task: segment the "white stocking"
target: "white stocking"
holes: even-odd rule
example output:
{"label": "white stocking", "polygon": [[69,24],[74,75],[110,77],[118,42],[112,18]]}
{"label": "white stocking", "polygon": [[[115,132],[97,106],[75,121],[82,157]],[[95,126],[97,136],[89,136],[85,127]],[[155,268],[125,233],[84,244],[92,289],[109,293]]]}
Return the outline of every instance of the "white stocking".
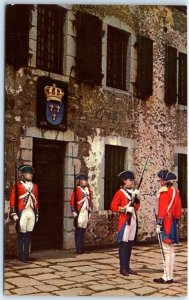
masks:
{"label": "white stocking", "polygon": [[171,249],[171,256],[170,271],[170,276],[172,280],[173,278],[173,274],[175,259],[174,244],[172,244],[170,245]]}
{"label": "white stocking", "polygon": [[170,244],[165,244],[167,243],[162,242],[163,251],[165,256],[165,262],[163,259],[164,273],[162,277],[165,281],[172,279],[171,276],[170,272],[171,268],[171,254],[172,248]]}

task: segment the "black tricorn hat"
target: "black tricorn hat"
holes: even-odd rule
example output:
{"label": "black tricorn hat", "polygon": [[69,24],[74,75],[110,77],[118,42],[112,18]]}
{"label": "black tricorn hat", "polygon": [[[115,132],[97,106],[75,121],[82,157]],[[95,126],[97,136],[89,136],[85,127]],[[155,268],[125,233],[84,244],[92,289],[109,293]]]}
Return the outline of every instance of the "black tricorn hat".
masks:
{"label": "black tricorn hat", "polygon": [[86,180],[88,179],[88,176],[86,174],[82,173],[78,174],[75,176],[76,179],[81,180],[83,179]]}
{"label": "black tricorn hat", "polygon": [[122,171],[122,172],[118,174],[118,176],[119,178],[124,180],[128,179],[133,180],[135,179],[135,175],[134,172],[130,171]]}
{"label": "black tricorn hat", "polygon": [[166,181],[177,180],[177,176],[173,173],[168,170],[160,170],[157,175],[158,176],[158,180],[159,180],[161,179]]}
{"label": "black tricorn hat", "polygon": [[28,165],[23,165],[19,167],[18,170],[19,171],[23,173],[27,173],[34,174],[34,168],[32,166]]}

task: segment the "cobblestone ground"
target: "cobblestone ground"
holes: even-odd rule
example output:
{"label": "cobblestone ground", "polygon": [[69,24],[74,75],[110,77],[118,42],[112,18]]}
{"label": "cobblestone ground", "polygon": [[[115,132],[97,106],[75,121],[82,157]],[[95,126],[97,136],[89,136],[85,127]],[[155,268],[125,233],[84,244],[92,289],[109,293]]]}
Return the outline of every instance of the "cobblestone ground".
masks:
{"label": "cobblestone ground", "polygon": [[93,296],[145,296],[149,295],[160,296],[186,296],[187,292],[187,247],[186,243],[182,243],[175,247],[176,257],[174,283],[168,286],[164,284],[157,284],[153,283],[153,278],[159,278],[162,274],[161,254],[158,245],[144,246],[138,246],[133,248],[131,267],[138,272],[138,276],[131,275],[128,277],[124,277],[119,274],[119,270],[117,249],[99,250],[81,255],[76,256],[73,251],[46,251],[35,253],[32,256],[37,258],[37,261],[25,264],[15,260],[6,260],[5,265],[5,278],[4,291],[5,295],[34,295],[38,296],[47,295],[69,295],[76,296],[80,295]]}

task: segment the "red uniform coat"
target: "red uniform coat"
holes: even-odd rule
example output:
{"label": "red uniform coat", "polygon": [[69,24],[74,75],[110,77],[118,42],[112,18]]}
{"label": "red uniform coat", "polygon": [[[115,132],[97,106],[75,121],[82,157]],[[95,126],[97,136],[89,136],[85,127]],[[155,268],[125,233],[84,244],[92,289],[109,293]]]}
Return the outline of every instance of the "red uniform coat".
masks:
{"label": "red uniform coat", "polygon": [[[179,191],[172,187],[168,186],[169,187],[164,186],[159,190],[158,209],[158,218],[163,219],[163,228],[165,232],[166,235],[169,235],[171,231],[172,225],[174,219],[180,219],[182,213],[181,200],[180,196]],[[169,211],[167,212],[168,207],[172,199],[173,194],[173,190],[175,190],[175,197]],[[165,239],[164,242],[171,242],[171,240],[169,239]]]}
{"label": "red uniform coat", "polygon": [[[120,212],[119,211],[119,207],[121,207],[126,205],[130,202],[129,201],[124,193],[120,190],[118,190],[115,194],[112,200],[110,209],[114,212],[119,212],[119,215],[118,223],[118,227],[117,228],[119,232],[122,227],[124,223],[126,223],[127,220],[129,216],[124,213]],[[139,209],[140,205],[141,204],[135,204],[134,206],[136,212]]]}
{"label": "red uniform coat", "polygon": [[[20,212],[23,208],[24,209],[27,203],[27,196],[21,199],[19,197],[25,194],[26,194],[27,191],[26,190],[21,182],[19,182],[17,183],[18,191],[18,199],[17,204],[18,202],[18,207],[15,207],[16,203],[15,198],[15,185],[13,186],[10,197],[10,202],[11,214],[16,212]],[[38,188],[36,184],[33,184],[33,189],[32,193],[34,194],[36,200],[35,202],[33,198],[33,201],[34,209],[38,210]]]}
{"label": "red uniform coat", "polygon": [[[77,186],[76,189],[76,191],[73,191],[71,196],[70,203],[71,208],[72,212],[78,212],[79,212],[82,206],[83,205],[78,202],[81,201],[85,196],[85,195],[81,189]],[[91,194],[90,187],[89,189],[89,207],[92,208],[92,203]],[[76,200],[77,206],[76,204],[77,211],[76,211],[75,206],[75,194],[76,196]]]}

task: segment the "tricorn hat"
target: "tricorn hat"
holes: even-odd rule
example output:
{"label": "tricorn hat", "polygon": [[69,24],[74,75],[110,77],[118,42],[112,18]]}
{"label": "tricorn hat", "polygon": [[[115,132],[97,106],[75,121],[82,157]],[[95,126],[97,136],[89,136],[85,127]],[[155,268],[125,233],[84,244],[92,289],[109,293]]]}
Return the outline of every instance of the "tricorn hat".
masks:
{"label": "tricorn hat", "polygon": [[82,173],[78,174],[75,176],[76,179],[81,180],[83,179],[86,180],[88,179],[88,176],[86,174]]}
{"label": "tricorn hat", "polygon": [[177,180],[177,176],[173,173],[168,170],[160,170],[157,175],[158,176],[158,180],[162,180],[166,181]]}
{"label": "tricorn hat", "polygon": [[124,180],[128,179],[133,180],[135,179],[135,175],[134,172],[130,171],[122,171],[122,172],[118,174],[118,176],[119,178]]}
{"label": "tricorn hat", "polygon": [[34,168],[32,166],[28,165],[23,165],[19,167],[18,170],[19,171],[23,173],[27,173],[34,174]]}

